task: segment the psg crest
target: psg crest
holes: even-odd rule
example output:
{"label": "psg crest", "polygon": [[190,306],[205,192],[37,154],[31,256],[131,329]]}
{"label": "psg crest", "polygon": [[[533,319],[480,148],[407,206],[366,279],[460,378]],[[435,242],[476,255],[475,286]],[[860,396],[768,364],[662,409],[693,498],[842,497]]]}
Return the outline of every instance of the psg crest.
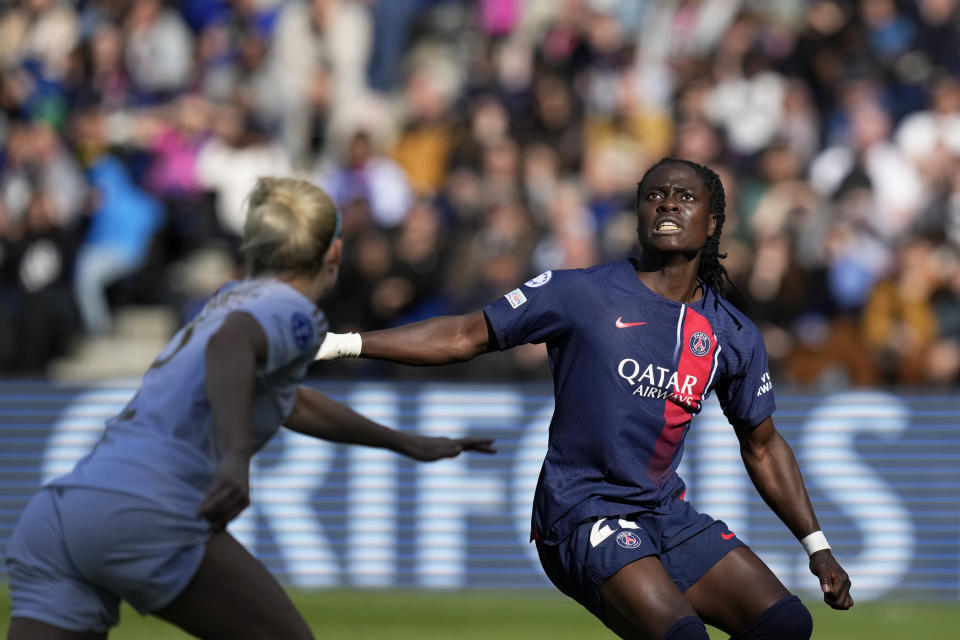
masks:
{"label": "psg crest", "polygon": [[710,351],[711,343],[709,336],[702,332],[698,331],[691,336],[689,342],[690,351],[696,356],[701,357],[706,355]]}
{"label": "psg crest", "polygon": [[641,541],[639,536],[632,532],[623,530],[619,532],[616,538],[616,542],[620,546],[628,549],[635,548],[640,545]]}

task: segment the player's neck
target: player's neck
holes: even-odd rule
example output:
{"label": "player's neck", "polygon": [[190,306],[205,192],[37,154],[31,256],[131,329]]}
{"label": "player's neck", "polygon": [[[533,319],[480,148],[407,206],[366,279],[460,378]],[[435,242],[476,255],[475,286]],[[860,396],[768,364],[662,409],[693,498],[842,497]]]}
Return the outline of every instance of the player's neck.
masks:
{"label": "player's neck", "polygon": [[667,299],[686,304],[696,302],[702,297],[703,293],[696,276],[699,264],[699,260],[672,260],[652,262],[641,260],[634,261],[634,266],[638,277],[650,290]]}
{"label": "player's neck", "polygon": [[327,270],[323,270],[311,275],[302,274],[290,275],[279,275],[278,278],[305,296],[316,304],[329,293],[332,289],[336,281],[336,272],[331,273]]}

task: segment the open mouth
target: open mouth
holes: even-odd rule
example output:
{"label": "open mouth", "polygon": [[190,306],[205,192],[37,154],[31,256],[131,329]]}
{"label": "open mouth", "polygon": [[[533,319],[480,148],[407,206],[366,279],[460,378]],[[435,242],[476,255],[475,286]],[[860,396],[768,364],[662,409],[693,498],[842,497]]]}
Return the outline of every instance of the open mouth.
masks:
{"label": "open mouth", "polygon": [[680,226],[675,222],[669,219],[665,219],[656,224],[655,231],[658,232],[671,232],[680,230]]}

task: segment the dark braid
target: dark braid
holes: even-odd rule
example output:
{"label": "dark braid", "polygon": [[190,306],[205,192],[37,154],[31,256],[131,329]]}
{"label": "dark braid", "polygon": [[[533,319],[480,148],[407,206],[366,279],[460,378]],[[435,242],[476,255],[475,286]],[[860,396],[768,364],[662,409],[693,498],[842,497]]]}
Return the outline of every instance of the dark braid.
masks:
{"label": "dark braid", "polygon": [[734,289],[736,289],[729,277],[725,268],[719,261],[727,256],[719,252],[720,237],[725,219],[725,193],[720,177],[708,167],[685,159],[667,157],[662,159],[647,170],[638,184],[637,197],[637,213],[642,196],[643,185],[651,173],[662,166],[670,164],[682,164],[693,169],[709,192],[708,212],[716,217],[716,224],[714,232],[707,240],[700,254],[700,262],[697,275],[705,285],[719,295],[725,295],[726,289],[725,281]]}

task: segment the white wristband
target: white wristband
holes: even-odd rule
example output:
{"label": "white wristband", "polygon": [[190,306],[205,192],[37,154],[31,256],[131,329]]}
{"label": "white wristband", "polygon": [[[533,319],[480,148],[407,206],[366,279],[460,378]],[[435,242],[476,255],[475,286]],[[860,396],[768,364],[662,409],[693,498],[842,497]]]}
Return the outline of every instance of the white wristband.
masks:
{"label": "white wristband", "polygon": [[316,360],[331,360],[346,357],[358,357],[361,351],[362,343],[361,337],[359,333],[353,333],[339,334],[328,332],[315,357]]}
{"label": "white wristband", "polygon": [[809,556],[818,551],[831,548],[823,532],[819,530],[804,537],[800,542]]}

